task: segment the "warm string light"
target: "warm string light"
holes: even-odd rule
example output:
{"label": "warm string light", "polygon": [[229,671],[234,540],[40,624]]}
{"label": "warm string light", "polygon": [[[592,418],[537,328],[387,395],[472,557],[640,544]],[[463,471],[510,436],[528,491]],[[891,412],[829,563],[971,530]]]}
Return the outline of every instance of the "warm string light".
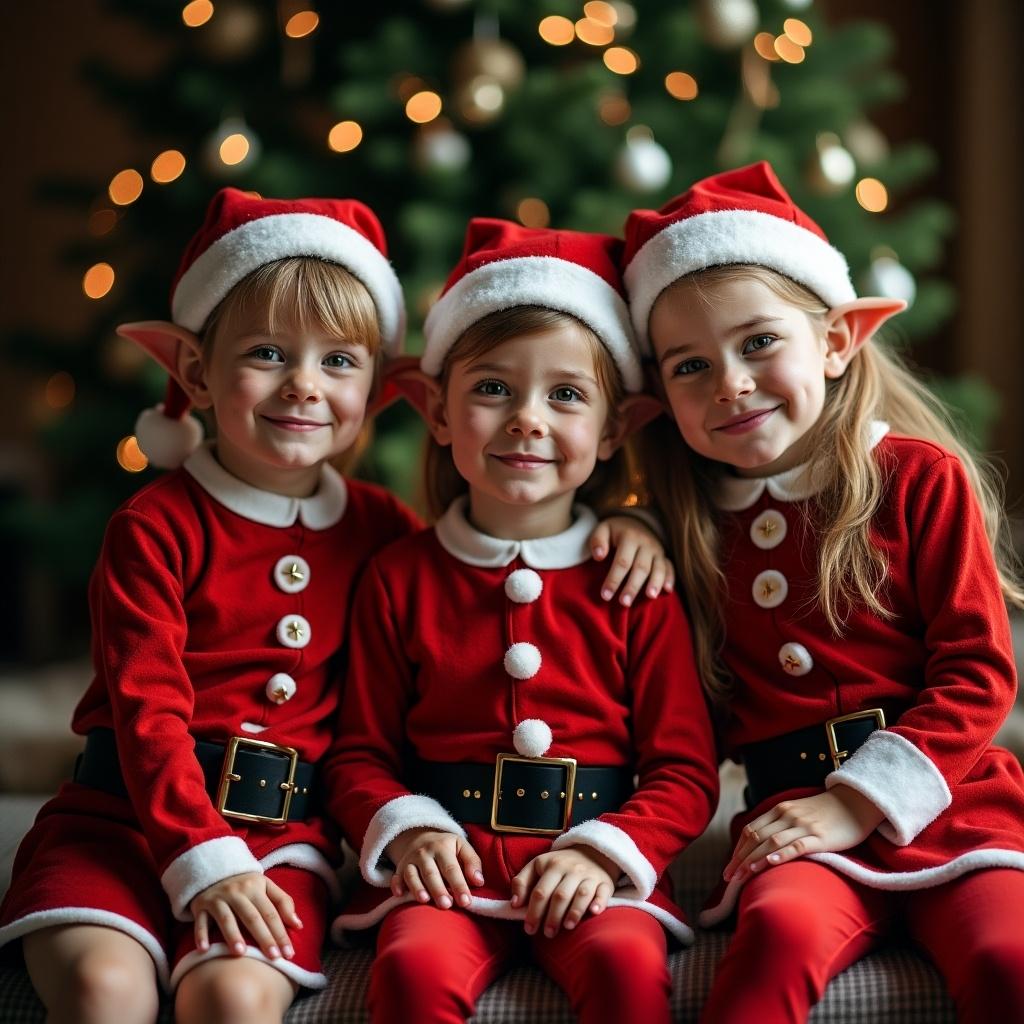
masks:
{"label": "warm string light", "polygon": [[124,470],[134,473],[140,472],[147,468],[149,461],[138,445],[137,439],[133,434],[122,439],[118,444],[116,450],[116,458],[118,463]]}
{"label": "warm string light", "polygon": [[634,73],[639,67],[639,59],[636,53],[627,47],[615,46],[606,50],[603,55],[603,62],[608,69],[617,74],[626,75]]}
{"label": "warm string light", "polygon": [[535,197],[528,197],[519,202],[516,209],[516,216],[524,226],[532,228],[544,228],[548,226],[551,220],[549,206],[542,200]]}
{"label": "warm string light", "polygon": [[314,10],[304,10],[296,13],[289,18],[285,25],[284,31],[289,38],[298,39],[309,35],[315,31],[319,24],[319,17]]}
{"label": "warm string light", "polygon": [[614,92],[609,92],[601,95],[598,104],[598,114],[602,121],[609,126],[615,126],[623,124],[628,121],[632,114],[632,109],[628,99],[620,93]]}
{"label": "warm string light", "polygon": [[58,371],[49,378],[44,389],[44,400],[51,409],[62,409],[70,405],[74,400],[76,388],[74,380],[70,374],[65,371]]}
{"label": "warm string light", "polygon": [[108,193],[112,202],[121,206],[129,205],[139,198],[142,192],[144,183],[141,174],[134,169],[130,168],[118,172],[112,179],[108,187]]}
{"label": "warm string light", "polygon": [[350,120],[346,120],[337,123],[330,130],[328,137],[328,145],[331,150],[340,153],[350,152],[360,145],[363,137],[363,130],[357,122]]}
{"label": "warm string light", "polygon": [[586,44],[597,47],[606,46],[614,40],[614,29],[610,26],[589,18],[581,18],[575,24],[575,31],[576,37]]}
{"label": "warm string light", "polygon": [[613,5],[603,0],[589,0],[583,7],[583,12],[587,19],[612,28],[616,25],[619,19],[619,13]]}
{"label": "warm string light", "polygon": [[888,205],[888,192],[886,186],[876,178],[867,177],[860,180],[855,187],[855,195],[858,202],[867,212],[879,213],[885,210]]}
{"label": "warm string light", "polygon": [[564,46],[570,44],[575,39],[575,29],[571,20],[561,16],[553,15],[543,18],[538,26],[538,33],[545,42],[554,46]]}
{"label": "warm string light", "polygon": [[197,28],[208,22],[214,15],[214,4],[208,0],[193,0],[184,6],[181,13],[183,23],[190,28]]}
{"label": "warm string light", "polygon": [[183,173],[186,165],[186,159],[180,151],[172,149],[161,153],[153,160],[150,170],[150,176],[155,183],[165,184],[175,180]]}
{"label": "warm string light", "polygon": [[797,64],[802,62],[805,58],[805,51],[803,47],[793,41],[789,36],[783,34],[776,37],[773,44],[776,52],[783,61],[790,64]]}
{"label": "warm string light", "polygon": [[420,124],[429,123],[440,115],[442,108],[442,99],[437,93],[428,90],[415,93],[406,101],[405,112],[407,117],[415,123]]}
{"label": "warm string light", "polygon": [[223,139],[219,145],[218,152],[220,159],[225,165],[232,166],[242,163],[248,155],[250,150],[250,141],[243,133],[232,133]]}
{"label": "warm string light", "polygon": [[115,280],[115,273],[111,265],[105,262],[100,262],[89,268],[83,276],[82,284],[83,292],[88,298],[96,300],[102,298],[108,294],[112,288]]}
{"label": "warm string light", "polygon": [[664,81],[666,90],[674,98],[681,101],[688,101],[696,98],[699,91],[696,79],[690,74],[679,71],[675,71],[668,74]]}
{"label": "warm string light", "polygon": [[805,48],[810,46],[813,40],[813,34],[808,25],[799,19],[795,18],[787,18],[783,25],[783,31],[786,36],[796,44]]}
{"label": "warm string light", "polygon": [[118,218],[118,214],[112,209],[104,207],[93,211],[89,216],[88,225],[88,229],[89,233],[96,237],[101,237],[109,233],[116,225]]}

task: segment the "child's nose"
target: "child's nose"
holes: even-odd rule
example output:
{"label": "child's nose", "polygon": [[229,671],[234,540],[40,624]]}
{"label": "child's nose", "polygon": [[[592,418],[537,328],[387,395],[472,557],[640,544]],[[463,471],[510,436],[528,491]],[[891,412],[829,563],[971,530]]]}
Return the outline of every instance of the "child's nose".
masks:
{"label": "child's nose", "polygon": [[299,367],[289,376],[283,387],[283,396],[290,400],[302,402],[311,401],[318,401],[322,398],[318,376],[315,372],[307,368]]}
{"label": "child's nose", "polygon": [[510,434],[525,436],[544,436],[547,431],[546,423],[533,403],[523,403],[516,410],[508,422],[507,429]]}
{"label": "child's nose", "polygon": [[736,367],[726,368],[718,379],[716,391],[716,400],[720,402],[729,402],[749,394],[754,390],[753,380],[744,367],[738,366]]}

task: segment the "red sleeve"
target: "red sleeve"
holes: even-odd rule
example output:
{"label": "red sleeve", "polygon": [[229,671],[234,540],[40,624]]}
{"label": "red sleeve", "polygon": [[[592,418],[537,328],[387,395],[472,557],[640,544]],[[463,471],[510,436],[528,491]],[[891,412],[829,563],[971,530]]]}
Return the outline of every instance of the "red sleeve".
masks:
{"label": "red sleeve", "polygon": [[182,543],[171,532],[136,511],[123,510],[114,515],[106,534],[93,591],[95,659],[107,682],[119,757],[128,794],[177,916],[185,919],[190,899],[203,888],[233,874],[260,870],[257,860],[211,804],[189,730],[193,709],[193,688],[182,661],[188,630],[183,603]]}

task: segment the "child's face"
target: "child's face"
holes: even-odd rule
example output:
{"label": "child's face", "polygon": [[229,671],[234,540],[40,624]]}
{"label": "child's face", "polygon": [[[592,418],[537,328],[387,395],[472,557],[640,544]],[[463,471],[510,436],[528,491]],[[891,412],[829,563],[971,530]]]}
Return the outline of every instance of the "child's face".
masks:
{"label": "child's face", "polygon": [[683,278],[664,291],[653,306],[649,327],[660,376],[671,410],[685,442],[698,453],[734,467],[741,475],[768,476],[798,465],[809,457],[814,428],[824,408],[826,377],[836,375],[832,365],[826,365],[829,350],[823,330],[814,324],[808,314],[778,296],[760,280],[744,279],[718,283],[711,297],[701,297],[692,283]]}
{"label": "child's face", "polygon": [[197,405],[214,410],[217,427],[217,458],[226,469],[255,487],[295,495],[308,495],[316,489],[322,462],[345,451],[357,439],[374,379],[374,359],[365,346],[316,331],[270,334],[240,323],[239,329],[217,337],[202,367],[203,386]]}
{"label": "child's face", "polygon": [[521,536],[524,509],[530,508],[531,535],[559,532],[571,524],[571,506],[576,489],[590,477],[598,458],[609,458],[613,447],[607,435],[609,403],[599,384],[590,342],[576,325],[569,323],[551,329],[507,340],[478,357],[453,362],[438,423],[433,428],[439,443],[451,445],[456,468],[469,485],[472,517],[479,527],[497,536]]}

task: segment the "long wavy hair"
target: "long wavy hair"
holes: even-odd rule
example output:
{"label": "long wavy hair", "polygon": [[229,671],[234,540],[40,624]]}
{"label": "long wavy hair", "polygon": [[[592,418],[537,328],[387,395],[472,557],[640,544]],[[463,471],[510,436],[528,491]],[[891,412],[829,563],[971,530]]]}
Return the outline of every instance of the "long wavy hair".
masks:
{"label": "long wavy hair", "polygon": [[[962,462],[982,511],[1006,602],[1024,607],[1019,565],[1010,544],[1003,505],[1002,482],[988,462],[966,448],[945,408],[891,349],[869,342],[856,353],[841,378],[827,381],[824,410],[815,430],[816,440],[808,469],[823,485],[814,500],[812,515],[820,540],[818,552],[819,607],[833,631],[842,636],[851,608],[859,606],[884,619],[893,615],[881,600],[888,569],[884,555],[873,542],[869,530],[885,493],[886,482],[882,468],[864,443],[873,420],[884,420],[896,434],[932,440],[955,454]],[[718,702],[728,699],[732,682],[721,658],[724,635],[725,578],[720,567],[720,534],[711,491],[725,467],[690,450],[669,418],[663,417],[648,427],[641,440],[641,461],[649,497],[663,513],[693,625],[698,666],[707,691]],[[731,281],[755,279],[804,313],[824,333],[827,308],[814,293],[781,274],[759,266],[727,266],[701,271],[686,278],[707,301],[714,302],[718,287]]]}
{"label": "long wavy hair", "polygon": [[[368,290],[354,275],[340,265],[310,257],[289,257],[266,264],[251,273],[235,286],[213,311],[202,333],[203,353],[208,357],[218,337],[228,334],[260,310],[260,329],[273,333],[281,331],[293,333],[319,332],[342,339],[355,339],[364,345],[374,360],[374,375],[370,398],[376,395],[382,381],[384,353],[376,307]],[[372,441],[372,422],[366,420],[352,447],[331,461],[340,472],[349,472]]]}
{"label": "long wavy hair", "polygon": [[[439,380],[442,391],[446,390],[453,364],[460,361],[477,359],[511,338],[549,331],[569,324],[575,326],[586,340],[593,356],[596,378],[609,406],[609,416],[613,416],[624,394],[622,377],[611,355],[591,329],[569,314],[541,307],[520,306],[492,313],[471,325],[458,339],[446,355]],[[468,492],[468,485],[456,469],[450,446],[442,446],[428,435],[424,466],[424,492],[429,518],[433,521],[440,517],[455,499]],[[628,455],[620,448],[609,460],[599,461],[588,480],[577,490],[577,500],[601,511],[624,504],[630,492],[630,473]]]}

